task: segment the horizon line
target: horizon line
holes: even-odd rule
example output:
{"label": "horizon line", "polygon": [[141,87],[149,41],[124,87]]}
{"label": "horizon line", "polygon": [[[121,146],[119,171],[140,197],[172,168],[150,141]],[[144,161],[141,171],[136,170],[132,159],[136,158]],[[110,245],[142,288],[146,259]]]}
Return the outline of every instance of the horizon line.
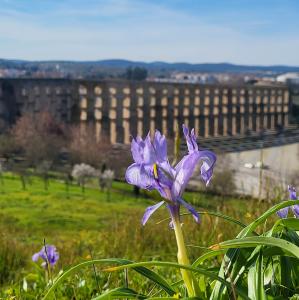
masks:
{"label": "horizon line", "polygon": [[37,60],[17,58],[4,58],[0,57],[0,61],[12,61],[29,62],[33,63],[52,62],[61,62],[84,63],[101,62],[106,61],[124,61],[132,63],[139,63],[152,64],[156,63],[175,64],[203,65],[207,64],[214,65],[225,64],[237,66],[256,67],[282,67],[299,68],[299,65],[279,64],[264,65],[258,64],[252,64],[236,63],[224,61],[216,62],[198,62],[178,61],[156,60],[149,61],[143,60],[145,61],[139,60],[132,60],[124,58],[112,58],[94,59],[88,60],[66,59],[37,59]]}

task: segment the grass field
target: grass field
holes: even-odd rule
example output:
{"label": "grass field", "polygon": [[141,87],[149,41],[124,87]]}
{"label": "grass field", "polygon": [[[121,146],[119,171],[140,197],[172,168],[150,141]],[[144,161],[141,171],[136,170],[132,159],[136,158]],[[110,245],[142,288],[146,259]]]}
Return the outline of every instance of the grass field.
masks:
{"label": "grass field", "polygon": [[[144,228],[140,225],[140,221],[146,207],[155,203],[157,195],[141,193],[137,198],[133,192],[133,188],[127,184],[114,181],[109,201],[106,192],[102,192],[97,188],[95,183],[91,183],[83,195],[80,187],[75,184],[71,185],[68,193],[64,183],[57,180],[50,180],[48,191],[44,189],[43,181],[36,177],[31,177],[31,182],[24,191],[20,180],[16,175],[6,174],[0,189],[0,282],[4,286],[22,279],[26,274],[34,269],[31,259],[32,254],[40,250],[45,239],[47,243],[56,245],[61,257],[56,270],[91,257],[121,257],[139,261],[151,258],[160,259],[176,260],[176,246],[173,233],[169,227],[167,221],[157,224],[157,222],[168,217],[167,209],[163,208],[157,212]],[[195,224],[190,216],[183,217],[182,222],[187,224],[185,231],[187,244],[203,247],[203,249],[190,247],[191,259],[204,252],[204,248],[222,240],[234,237],[239,228],[221,219],[204,215],[200,225]],[[257,200],[228,198],[202,193],[196,193],[186,192],[184,198],[201,210],[219,211],[247,223],[269,206],[264,203],[257,204]]]}

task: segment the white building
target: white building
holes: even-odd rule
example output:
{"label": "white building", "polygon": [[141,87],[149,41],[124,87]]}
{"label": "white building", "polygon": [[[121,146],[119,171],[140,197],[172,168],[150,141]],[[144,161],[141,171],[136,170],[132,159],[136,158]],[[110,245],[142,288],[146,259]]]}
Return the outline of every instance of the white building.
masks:
{"label": "white building", "polygon": [[218,81],[217,80],[214,75],[212,75],[208,73],[194,73],[188,72],[190,73],[180,72],[175,72],[171,74],[171,79],[173,79],[177,82],[192,83],[204,83],[202,84],[209,83],[215,83]]}
{"label": "white building", "polygon": [[299,73],[291,72],[283,74],[282,74],[276,77],[276,81],[278,82],[287,83],[299,84]]}

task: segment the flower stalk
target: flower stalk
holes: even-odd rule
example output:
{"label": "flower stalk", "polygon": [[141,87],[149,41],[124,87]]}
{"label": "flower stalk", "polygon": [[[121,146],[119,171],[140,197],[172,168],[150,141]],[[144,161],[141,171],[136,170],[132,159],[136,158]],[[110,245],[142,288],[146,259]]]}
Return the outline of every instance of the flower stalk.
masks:
{"label": "flower stalk", "polygon": [[[189,259],[187,254],[187,250],[185,245],[184,238],[183,234],[179,217],[179,214],[176,214],[172,215],[172,221],[176,239],[178,250],[177,256],[178,262],[179,264],[186,265],[190,265]],[[191,272],[187,270],[183,269],[181,269],[181,274],[187,290],[189,298],[190,297],[194,297],[198,296],[198,292],[199,288],[197,283]]]}

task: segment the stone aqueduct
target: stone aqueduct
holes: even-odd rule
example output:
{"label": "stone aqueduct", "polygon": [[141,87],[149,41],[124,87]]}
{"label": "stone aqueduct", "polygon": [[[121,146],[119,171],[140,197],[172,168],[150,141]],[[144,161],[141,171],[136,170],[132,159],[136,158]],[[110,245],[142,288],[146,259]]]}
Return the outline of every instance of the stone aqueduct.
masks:
{"label": "stone aqueduct", "polygon": [[36,112],[47,109],[60,120],[70,123],[90,124],[94,124],[98,136],[103,135],[110,137],[111,143],[129,143],[131,135],[144,135],[150,130],[159,129],[171,137],[178,125],[184,123],[195,129],[199,136],[233,136],[253,132],[257,132],[262,129],[274,129],[278,127],[288,127],[291,102],[288,88],[282,85],[274,86],[260,86],[244,85],[240,86],[224,85],[179,84],[169,83],[116,81],[110,80],[97,81],[89,80],[48,79],[0,79],[0,130],[15,122],[18,117],[26,112]]}

